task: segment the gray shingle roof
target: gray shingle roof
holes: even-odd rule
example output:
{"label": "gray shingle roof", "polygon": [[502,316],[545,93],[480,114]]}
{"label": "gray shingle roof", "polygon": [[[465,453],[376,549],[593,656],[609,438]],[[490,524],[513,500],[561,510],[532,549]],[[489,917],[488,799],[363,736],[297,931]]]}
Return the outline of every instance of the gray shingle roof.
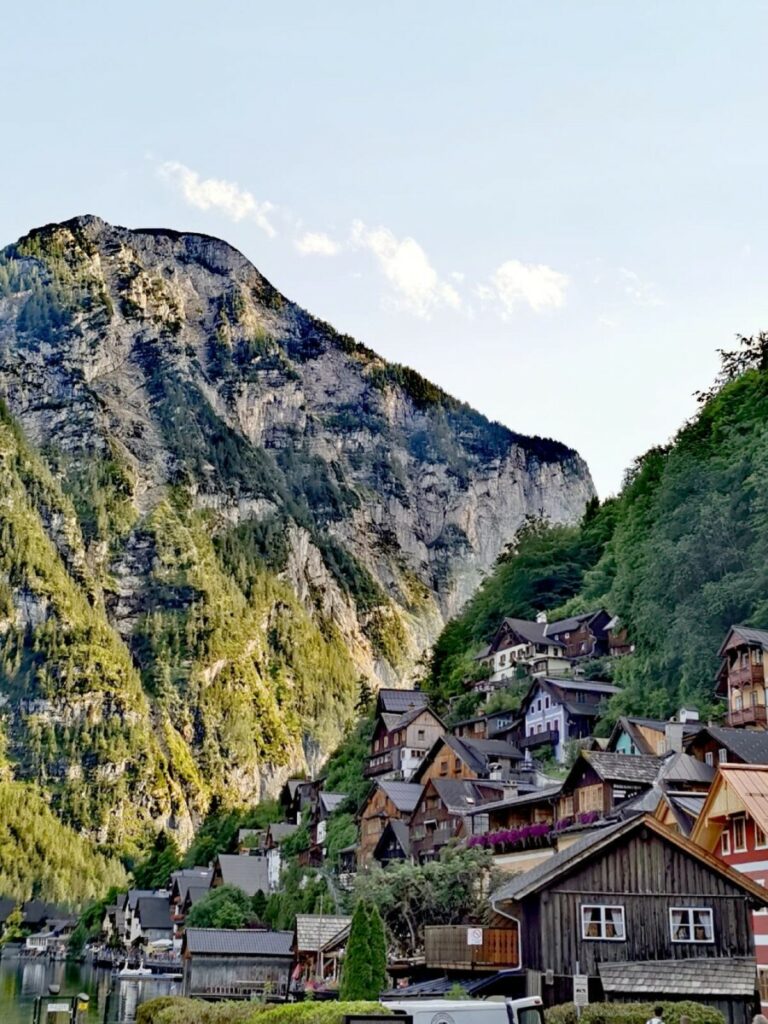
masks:
{"label": "gray shingle roof", "polygon": [[402,813],[411,813],[415,807],[422,792],[423,788],[421,784],[399,782],[388,780],[382,780],[377,783],[396,807]]}
{"label": "gray shingle roof", "polygon": [[529,643],[538,644],[549,644],[555,646],[564,646],[561,642],[552,637],[548,637],[546,634],[547,623],[539,623],[527,620],[506,617],[503,622],[508,626],[524,640]]}
{"label": "gray shingle roof", "polygon": [[[491,783],[483,782],[481,788],[471,780],[449,779],[436,778],[431,780],[435,790],[448,810],[452,813],[458,815],[463,815],[483,804],[484,796],[482,790],[487,790]],[[504,791],[499,785],[499,792]]]}
{"label": "gray shingle roof", "polygon": [[513,797],[487,803],[481,807],[469,812],[470,814],[481,813],[497,810],[513,809],[518,807],[553,799],[561,793],[562,783],[554,785],[536,789],[531,792],[519,794]]}
{"label": "gray shingle roof", "polygon": [[271,824],[268,828],[269,835],[274,843],[279,844],[285,839],[296,831],[299,826],[294,823],[281,822]]}
{"label": "gray shingle roof", "polygon": [[598,609],[593,611],[583,613],[564,619],[556,620],[546,625],[547,635],[556,633],[575,630],[585,622],[589,622],[598,615],[602,609]]}
{"label": "gray shingle roof", "polygon": [[768,731],[707,726],[701,729],[692,739],[692,743],[699,736],[706,733],[720,745],[736,755],[740,760],[747,764],[768,764]]}
{"label": "gray shingle roof", "polygon": [[268,889],[268,865],[265,857],[220,854],[216,859],[220,867],[223,884],[233,885],[244,891],[248,896],[252,896],[260,890],[266,893]]}
{"label": "gray shingle roof", "polygon": [[754,993],[756,972],[755,960],[750,958],[706,958],[611,963],[605,962],[598,964],[599,974],[606,994],[640,995],[647,994],[653,998],[669,995],[752,997]]}
{"label": "gray shingle roof", "polygon": [[143,932],[149,929],[172,931],[173,927],[171,919],[170,905],[167,897],[152,897],[142,897],[137,901],[136,914],[140,922]]}
{"label": "gray shingle roof", "polygon": [[422,691],[410,689],[406,690],[387,688],[378,690],[377,704],[380,711],[387,712],[403,713],[415,706],[424,706],[428,704],[428,695]]}
{"label": "gray shingle roof", "polygon": [[320,801],[326,812],[329,814],[333,813],[347,798],[346,794],[324,792],[320,792]]}
{"label": "gray shingle roof", "polygon": [[664,762],[660,777],[665,783],[672,785],[686,783],[709,786],[714,778],[716,771],[714,767],[690,755],[683,753],[675,753]]}
{"label": "gray shingle roof", "polygon": [[317,951],[326,946],[351,924],[351,916],[315,915],[300,915],[296,916],[296,942],[298,951]]}
{"label": "gray shingle roof", "polygon": [[655,781],[662,765],[662,758],[645,755],[631,755],[602,751],[583,751],[581,755],[594,769],[603,781],[618,782],[652,785]]}
{"label": "gray shingle roof", "polygon": [[203,898],[212,890],[207,886],[200,886],[190,885],[185,894],[183,902],[192,906]]}
{"label": "gray shingle roof", "polygon": [[185,949],[193,955],[218,955],[264,957],[279,957],[292,958],[293,932],[282,931],[238,930],[218,929],[186,928],[184,939]]}
{"label": "gray shingle roof", "polygon": [[127,906],[132,911],[134,910],[139,899],[143,897],[149,897],[154,895],[154,890],[129,889],[127,895]]}

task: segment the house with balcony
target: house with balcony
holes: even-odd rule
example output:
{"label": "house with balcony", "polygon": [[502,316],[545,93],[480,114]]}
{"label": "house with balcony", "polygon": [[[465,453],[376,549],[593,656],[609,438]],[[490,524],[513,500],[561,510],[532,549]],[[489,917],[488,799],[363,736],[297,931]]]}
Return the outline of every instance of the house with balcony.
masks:
{"label": "house with balcony", "polygon": [[468,812],[468,845],[481,847],[492,852],[494,868],[512,872],[527,870],[553,854],[555,842],[554,828],[561,784],[554,783],[529,791],[479,805]]}
{"label": "house with balcony", "polygon": [[747,764],[768,764],[768,730],[736,727],[732,728],[710,725],[700,728],[687,742],[685,751],[713,768],[724,763]]}
{"label": "house with balcony", "polygon": [[438,716],[424,703],[411,708],[404,713],[382,712],[377,716],[371,741],[371,752],[364,770],[366,778],[388,778],[409,781],[436,740],[446,732],[446,727]]}
{"label": "house with balcony", "polygon": [[768,656],[768,631],[739,625],[731,627],[718,653],[721,663],[717,678],[716,693],[726,699],[728,727],[738,728],[747,726],[762,729],[768,728],[768,702],[766,698],[766,660]]}
{"label": "house with balcony", "polygon": [[413,782],[424,784],[432,778],[477,779],[486,779],[499,782],[508,781],[516,783],[521,781],[517,770],[522,764],[524,756],[516,746],[504,740],[470,740],[447,734],[437,740],[413,776]]}
{"label": "house with balcony", "polygon": [[569,742],[590,736],[599,717],[603,706],[619,689],[611,684],[594,680],[558,678],[538,678],[533,680],[521,703],[522,733],[518,741],[520,748],[536,757],[550,751],[558,762],[565,763]]}
{"label": "house with balcony", "polygon": [[500,738],[505,739],[517,717],[516,713],[511,711],[498,711],[477,716],[456,722],[450,731],[460,739],[480,740]]}
{"label": "house with balcony", "polygon": [[599,819],[613,811],[619,806],[653,787],[660,775],[663,762],[661,758],[644,755],[631,756],[600,751],[582,751],[563,782],[558,802],[557,817],[562,821],[573,820],[575,824],[585,823],[592,818]]}
{"label": "house with balcony", "polygon": [[358,850],[358,865],[362,868],[369,866],[380,839],[388,823],[395,820],[409,821],[423,788],[421,784],[407,783],[390,780],[376,780],[362,804],[357,815],[360,829],[360,838]]}
{"label": "house with balcony", "polygon": [[[742,872],[762,886],[768,885],[768,765],[735,765],[726,763],[720,766],[691,833],[691,840],[736,870]],[[752,924],[755,938],[759,991],[762,1013],[768,1012],[768,912],[762,909],[752,914]]]}
{"label": "house with balcony", "polygon": [[436,859],[442,848],[452,841],[467,836],[471,826],[470,812],[484,804],[499,800],[504,794],[504,784],[487,781],[462,779],[432,778],[427,782],[410,819],[410,850],[412,858],[420,863]]}

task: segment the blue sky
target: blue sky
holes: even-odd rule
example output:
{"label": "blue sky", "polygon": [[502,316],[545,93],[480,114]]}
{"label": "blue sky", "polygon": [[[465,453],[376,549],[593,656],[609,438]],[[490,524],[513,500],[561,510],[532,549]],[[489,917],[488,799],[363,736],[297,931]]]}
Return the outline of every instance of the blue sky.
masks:
{"label": "blue sky", "polygon": [[692,392],[707,385],[717,369],[716,348],[731,345],[734,335],[768,328],[768,153],[766,69],[768,6],[765,2],[514,2],[274,3],[188,0],[118,5],[75,1],[8,5],[0,45],[4,85],[0,182],[0,241],[11,241],[34,226],[88,211],[127,226],[166,226],[221,235],[243,250],[273,283],[300,304],[394,360],[407,363],[481,411],[520,431],[557,437],[581,450],[603,495],[617,490],[624,469],[636,455],[668,438],[695,409]]}

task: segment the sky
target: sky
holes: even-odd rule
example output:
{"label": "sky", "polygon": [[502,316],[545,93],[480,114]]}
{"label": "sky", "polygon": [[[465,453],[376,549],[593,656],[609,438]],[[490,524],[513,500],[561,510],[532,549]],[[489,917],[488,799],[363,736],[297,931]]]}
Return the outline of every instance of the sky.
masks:
{"label": "sky", "polygon": [[135,0],[130,5],[34,0],[4,7],[0,49],[4,97],[0,119],[0,245],[37,226],[87,212],[130,227],[168,227],[217,235],[237,246],[289,298],[391,359],[409,366],[513,430],[561,439],[585,456],[602,497],[618,491],[625,468],[649,447],[666,442],[695,410],[694,392],[708,386],[718,369],[717,349],[733,347],[735,336],[768,328],[768,62],[768,3],[763,0],[664,0],[660,2],[391,0],[387,3]]}

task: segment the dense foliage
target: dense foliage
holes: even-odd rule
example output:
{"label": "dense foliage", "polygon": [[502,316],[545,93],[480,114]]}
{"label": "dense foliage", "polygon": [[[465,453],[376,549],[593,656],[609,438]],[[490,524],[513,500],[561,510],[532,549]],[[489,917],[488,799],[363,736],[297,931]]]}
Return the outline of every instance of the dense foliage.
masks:
{"label": "dense foliage", "polygon": [[186,927],[238,929],[250,924],[258,923],[260,919],[259,909],[263,909],[266,901],[263,893],[258,892],[250,899],[245,892],[233,885],[223,885],[212,889],[198,902],[193,905],[185,920]]}
{"label": "dense foliage", "polygon": [[387,952],[384,925],[377,908],[363,900],[358,900],[354,910],[342,970],[340,985],[340,999],[350,1001],[357,1000],[376,999],[384,988],[386,983]]}
{"label": "dense foliage", "polygon": [[344,1024],[345,1016],[373,1014],[385,1016],[390,1012],[383,1005],[373,1002],[314,1002],[296,1003],[279,1006],[249,1002],[230,1003],[214,1003],[178,997],[160,997],[139,1006],[137,1014],[137,1024]]}
{"label": "dense foliage", "polygon": [[711,713],[718,648],[732,623],[768,627],[768,374],[766,363],[767,335],[743,340],[738,353],[723,353],[724,371],[697,414],[667,446],[652,449],[631,466],[620,495],[599,507],[591,506],[579,528],[528,526],[461,615],[448,625],[435,647],[430,684],[439,700],[461,692],[464,680],[475,671],[471,655],[490,637],[504,615],[529,617],[538,609],[548,609],[553,617],[602,606],[619,615],[637,652],[616,662],[612,672],[624,691],[612,701],[612,715],[626,712],[665,717],[684,703],[697,703],[703,714]]}
{"label": "dense foliage", "polygon": [[576,1006],[571,1003],[554,1006],[545,1010],[545,1024],[644,1024],[655,1015],[656,1006],[662,1006],[664,1024],[679,1024],[684,1017],[691,1024],[724,1024],[723,1015],[716,1009],[694,1001],[682,1000],[673,1002],[660,1001],[649,1003],[638,1002],[622,1003],[594,1003],[578,1010]]}

